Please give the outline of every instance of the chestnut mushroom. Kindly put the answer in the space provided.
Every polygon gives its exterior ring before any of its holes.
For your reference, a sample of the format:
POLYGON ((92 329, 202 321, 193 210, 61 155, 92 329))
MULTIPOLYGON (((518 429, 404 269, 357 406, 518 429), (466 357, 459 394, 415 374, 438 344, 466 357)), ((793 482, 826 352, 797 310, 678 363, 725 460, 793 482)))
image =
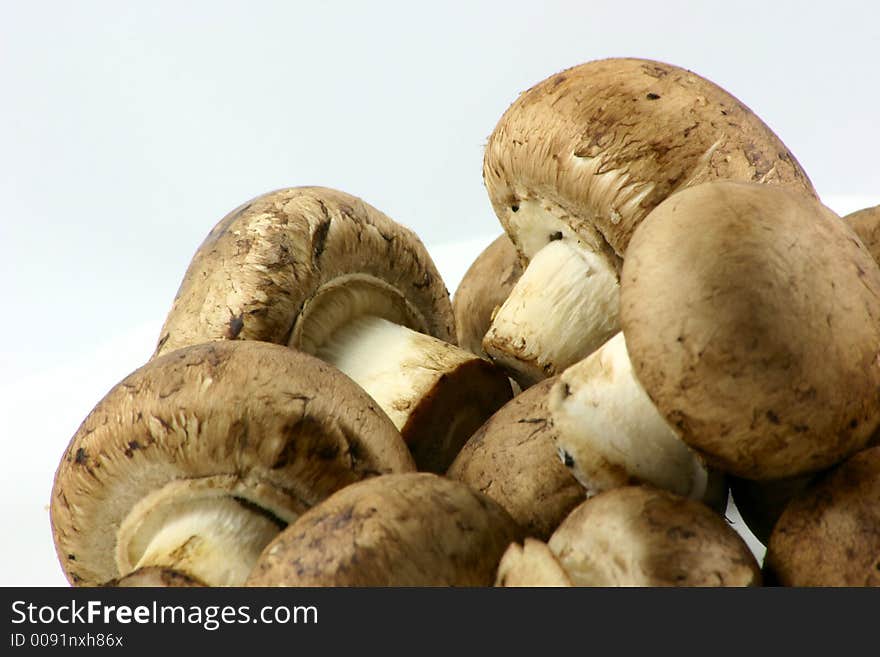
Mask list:
POLYGON ((340 488, 363 479, 386 473, 414 471, 415 465, 397 429, 364 391, 336 369, 311 356, 277 345, 254 341, 227 341, 185 347, 151 360, 112 388, 80 425, 58 466, 52 491, 50 513, 57 554, 70 583, 91 587, 111 582, 160 581, 173 570, 172 579, 218 586, 242 584, 265 545, 291 521, 340 488))
POLYGON ((839 587, 880 586, 880 445, 858 452, 819 477, 787 505, 772 530, 764 563, 768 581, 785 586, 839 587))
POLYGON ((489 498, 461 483, 430 473, 385 475, 347 486, 299 518, 267 545, 247 581, 247 586, 385 586, 488 586, 492 584, 501 556, 509 544, 522 538, 522 531, 506 511, 489 498))
POLYGON ((376 400, 401 432, 420 470, 443 472, 472 432, 513 394, 509 379, 489 361, 456 346, 453 315, 448 292, 425 247, 415 234, 360 199, 336 190, 318 187, 301 187, 278 190, 259 196, 231 212, 215 226, 193 258, 162 329, 156 356, 185 345, 216 340, 257 340, 283 344, 317 356, 349 375, 376 400))
POLYGON ((709 180, 732 179, 788 187, 811 198, 817 196, 807 176, 785 145, 753 112, 725 90, 690 71, 668 64, 644 59, 612 58, 585 63, 555 74, 520 95, 498 122, 485 149, 483 177, 494 210, 527 267, 495 317, 482 345, 491 358, 505 367, 523 388, 558 373, 593 352, 619 330, 618 310, 619 276, 629 240, 648 213, 674 192, 709 180))
POLYGON ((762 580, 759 565, 745 541, 722 517, 702 503, 650 486, 623 486, 599 494, 586 500, 569 515, 543 547, 534 542, 511 546, 502 558, 496 580, 498 586, 565 586, 567 580, 574 586, 618 587, 623 586, 760 586, 762 580))
POLYGON ((548 378, 516 396, 490 417, 468 441, 459 453, 447 472, 448 477, 462 482, 490 497, 508 511, 528 535, 543 539, 548 538, 569 512, 585 499, 585 490, 560 461, 554 437, 556 432, 547 407, 547 395, 555 380, 548 378))
POLYGON ((634 375, 658 410, 683 441, 702 454, 710 465, 735 476, 757 480, 780 479, 824 470, 867 445, 880 420, 880 269, 862 243, 838 216, 816 200, 777 186, 718 180, 682 190, 661 203, 634 232, 623 267, 620 306, 621 322, 634 375))

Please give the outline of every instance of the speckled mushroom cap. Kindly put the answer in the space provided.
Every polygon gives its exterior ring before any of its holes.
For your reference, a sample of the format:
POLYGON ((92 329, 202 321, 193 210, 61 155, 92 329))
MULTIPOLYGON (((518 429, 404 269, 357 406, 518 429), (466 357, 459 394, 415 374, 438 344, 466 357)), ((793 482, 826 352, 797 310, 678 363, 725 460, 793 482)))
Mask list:
POLYGON ((841 218, 812 198, 777 187, 721 180, 693 187, 667 198, 640 226, 630 243, 622 273, 621 322, 636 376, 663 416, 689 445, 703 454, 709 463, 733 475, 750 479, 777 479, 825 469, 866 445, 880 419, 880 268, 841 218))
POLYGON ((86 418, 70 441, 55 475, 50 511, 57 553, 68 580, 77 585, 98 585, 120 577, 114 558, 118 528, 135 505, 158 490, 173 487, 212 490, 266 513, 283 526, 342 486, 379 474, 414 470, 413 460, 392 422, 359 387, 335 369, 306 354, 268 343, 246 341, 205 344, 181 349, 152 360, 113 387, 86 418))
POLYGON ((569 512, 586 498, 585 491, 560 460, 554 438, 554 430, 547 406, 547 394, 556 381, 555 377, 537 384, 516 396, 489 418, 463 447, 447 472, 447 476, 482 492, 504 507, 529 535, 544 539, 548 538, 569 512))
POLYGON ((764 562, 768 580, 786 586, 880 586, 880 445, 859 452, 821 476, 789 503, 773 528, 764 562))
POLYGON ((588 62, 553 75, 520 95, 504 114, 489 139, 484 156, 483 177, 496 214, 521 253, 528 259, 550 240, 573 237, 605 255, 616 269, 637 226, 654 207, 675 191, 713 179, 732 179, 782 185, 815 197, 811 182, 792 154, 766 124, 737 99, 713 83, 683 68, 645 59, 613 58, 588 62), (555 227, 533 221, 535 211, 552 215, 559 225, 555 227))
POLYGON ((843 220, 851 227, 861 240, 875 260, 880 262, 880 205, 872 207, 864 208, 848 214, 843 217, 843 220))
POLYGON ((248 586, 490 586, 493 582, 498 564, 509 543, 522 539, 522 531, 505 511, 489 498, 461 483, 430 473, 412 473, 378 477, 346 487, 303 515, 265 547, 247 582, 248 586))
POLYGON ((522 267, 516 249, 506 234, 502 234, 483 250, 466 271, 452 299, 458 344, 471 352, 486 357, 482 345, 482 341, 490 325, 494 311, 503 303, 522 273, 522 267))
POLYGON ((364 311, 448 342, 455 342, 454 323, 449 294, 424 245, 414 233, 360 199, 340 191, 319 187, 294 187, 266 193, 233 210, 215 226, 192 259, 162 329, 155 356, 189 344, 228 339, 247 339, 286 344, 312 352, 302 341, 301 332, 311 310, 320 306, 327 293, 344 289, 346 294, 368 288, 383 300, 383 304, 366 309, 353 306, 336 321, 344 322, 364 311))
POLYGON ((745 542, 726 520, 702 503, 648 486, 627 486, 609 490, 590 498, 571 513, 550 538, 548 546, 575 586, 757 586, 762 582, 758 562, 745 542))

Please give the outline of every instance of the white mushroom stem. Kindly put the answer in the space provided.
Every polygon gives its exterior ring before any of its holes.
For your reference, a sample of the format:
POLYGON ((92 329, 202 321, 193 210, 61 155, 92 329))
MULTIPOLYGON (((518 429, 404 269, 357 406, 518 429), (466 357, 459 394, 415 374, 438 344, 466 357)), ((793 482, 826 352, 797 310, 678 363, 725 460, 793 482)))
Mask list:
MULTIPOLYGON (((415 408, 442 380, 464 364, 479 359, 476 355, 453 345, 376 316, 363 315, 341 326, 322 344, 316 348, 315 355, 338 368, 362 387, 388 415, 398 429, 403 430, 415 408)), ((449 418, 447 433, 455 431, 456 418, 449 418)))
POLYGON ((701 500, 711 492, 708 482, 708 471, 703 459, 680 439, 660 414, 636 378, 628 355, 623 333, 619 332, 589 357, 565 370, 549 393, 548 405, 557 435, 556 440, 561 459, 585 488, 588 495, 635 480, 649 483, 681 495, 701 500))
POLYGON ((280 531, 279 525, 269 517, 227 495, 211 495, 203 497, 186 498, 173 502, 167 502, 142 514, 136 513, 139 522, 121 528, 117 551, 117 564, 123 576, 146 566, 161 566, 171 568, 196 578, 210 586, 242 586, 263 549, 280 531))
POLYGON ((589 355, 619 330, 618 319, 619 286, 617 273, 606 258, 582 247, 571 239, 560 239, 550 242, 534 254, 528 266, 506 300, 497 311, 483 342, 484 350, 520 383, 527 386, 554 375, 589 355))

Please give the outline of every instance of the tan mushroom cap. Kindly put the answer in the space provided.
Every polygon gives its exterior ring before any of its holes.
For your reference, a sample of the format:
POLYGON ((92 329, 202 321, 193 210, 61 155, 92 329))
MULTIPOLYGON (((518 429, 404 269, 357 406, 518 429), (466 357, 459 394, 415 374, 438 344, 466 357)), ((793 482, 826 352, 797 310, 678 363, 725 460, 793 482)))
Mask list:
POLYGON ((295 187, 274 191, 257 197, 229 213, 212 230, 191 261, 160 334, 155 356, 183 346, 215 340, 246 339, 288 344, 301 329, 311 305, 333 287, 370 288, 386 298, 385 307, 370 309, 376 315, 448 342, 455 342, 453 311, 443 280, 418 236, 357 197, 324 187, 295 187))
POLYGON ((413 471, 412 458, 392 422, 359 387, 335 369, 310 356, 266 342, 216 342, 181 349, 152 360, 120 382, 93 409, 72 438, 55 474, 50 511, 57 554, 68 579, 76 585, 98 585, 128 574, 119 572, 116 564, 117 532, 132 510, 154 495, 180 491, 212 491, 244 506, 283 526, 342 486, 382 473, 413 471))
POLYGON ((488 419, 464 446, 447 472, 448 477, 462 482, 490 497, 508 511, 528 535, 544 539, 548 538, 569 512, 585 499, 585 491, 560 460, 554 438, 554 430, 547 406, 547 395, 556 378, 544 381, 517 395, 488 419))
POLYGON ((760 569, 754 556, 742 538, 721 516, 702 503, 648 486, 628 486, 609 490, 589 499, 572 512, 551 537, 547 545, 575 586, 756 586, 761 584, 760 569))
POLYGON ((505 511, 489 498, 456 481, 427 472, 378 477, 346 487, 302 516, 266 546, 247 583, 251 586, 487 586, 493 583, 498 564, 509 543, 522 539, 522 531, 505 511))
POLYGON ((506 234, 502 234, 486 247, 468 268, 455 292, 452 301, 458 344, 471 352, 486 357, 482 347, 482 341, 490 325, 494 311, 503 303, 522 273, 522 267, 515 247, 506 234))
POLYGON ((815 200, 775 186, 722 181, 689 188, 670 197, 643 222, 631 241, 622 272, 621 321, 636 376, 669 424, 713 465, 736 476, 759 480, 794 476, 827 468, 865 445, 880 422, 880 269, 859 240, 840 218, 815 200))
POLYGON ((843 220, 849 225, 858 236, 874 259, 880 263, 880 205, 861 209, 843 216, 843 220))
POLYGON ((448 292, 426 248, 414 233, 356 197, 324 187, 298 187, 267 193, 236 209, 216 225, 193 258, 163 327, 156 355, 189 344, 221 340, 258 340, 287 345, 318 357, 334 365, 361 385, 377 402, 401 432, 420 469, 443 472, 472 432, 513 394, 509 379, 492 363, 456 346, 452 308, 448 292))
POLYGON ((764 563, 768 579, 785 586, 880 586, 880 445, 853 455, 814 482, 788 505, 773 529, 764 563))
POLYGON ((736 98, 712 82, 682 68, 657 61, 631 58, 609 58, 581 64, 549 77, 519 96, 498 122, 485 149, 483 176, 494 210, 521 253, 527 258, 551 239, 554 230, 529 225, 532 209, 556 217, 565 238, 574 237, 606 256, 611 264, 618 265, 637 226, 654 207, 677 190, 714 179, 731 179, 781 185, 815 197, 811 182, 792 154, 766 124, 736 98))

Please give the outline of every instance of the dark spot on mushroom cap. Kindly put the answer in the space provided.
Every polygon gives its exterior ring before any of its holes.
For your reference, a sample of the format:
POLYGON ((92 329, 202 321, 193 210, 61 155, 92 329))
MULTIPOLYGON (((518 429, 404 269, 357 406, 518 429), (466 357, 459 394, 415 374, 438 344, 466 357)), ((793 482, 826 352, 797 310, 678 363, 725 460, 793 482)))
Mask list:
POLYGON ((774 424, 780 424, 780 419, 776 413, 771 409, 766 412, 766 416, 769 421, 774 424))
POLYGON ((519 206, 518 204, 514 204, 512 205, 511 206, 511 211, 515 213, 519 211, 519 206))
POLYGON ((128 443, 127 447, 124 452, 127 458, 132 458, 134 452, 142 447, 138 441, 133 440, 128 443))
POLYGON ((80 464, 84 464, 87 460, 87 454, 84 448, 78 448, 75 455, 75 463, 80 464))
POLYGON ((549 239, 551 241, 557 241, 562 239, 563 235, 561 231, 557 231, 555 232, 550 234, 549 239))
POLYGON ((562 389, 563 397, 567 397, 571 395, 570 385, 566 382, 562 382, 562 389))
POLYGON ((660 99, 661 96, 655 93, 651 92, 650 92, 646 94, 646 98, 649 100, 655 100, 660 99))

